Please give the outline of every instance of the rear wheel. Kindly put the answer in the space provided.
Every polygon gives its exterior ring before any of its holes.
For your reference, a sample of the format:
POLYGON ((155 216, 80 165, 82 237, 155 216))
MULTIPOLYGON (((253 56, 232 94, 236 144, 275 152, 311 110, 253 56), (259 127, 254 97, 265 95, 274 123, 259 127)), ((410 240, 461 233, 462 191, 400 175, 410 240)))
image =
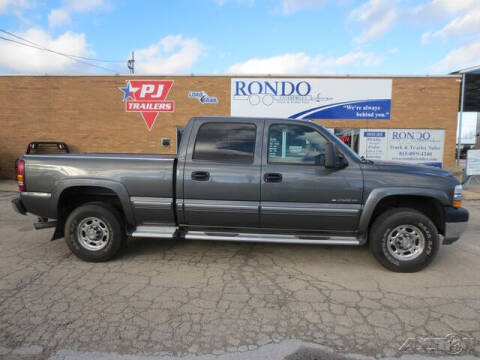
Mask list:
POLYGON ((98 202, 91 202, 74 209, 67 219, 65 226, 65 239, 67 244, 73 253, 81 259, 86 261, 97 262, 106 261, 115 256, 124 241, 125 237, 124 227, 121 215, 114 207, 106 203, 98 202))
POLYGON ((430 219, 422 213, 413 209, 405 208, 398 208, 389 210, 377 218, 371 227, 369 237, 369 243, 372 253, 381 264, 392 271, 401 272, 413 272, 421 270, 431 262, 437 253, 439 248, 439 240, 437 228, 430 219))

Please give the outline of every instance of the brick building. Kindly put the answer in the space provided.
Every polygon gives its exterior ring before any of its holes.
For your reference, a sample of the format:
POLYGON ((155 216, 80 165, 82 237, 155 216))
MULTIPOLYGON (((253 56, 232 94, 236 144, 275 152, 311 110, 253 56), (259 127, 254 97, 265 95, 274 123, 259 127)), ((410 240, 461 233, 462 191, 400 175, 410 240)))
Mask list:
MULTIPOLYGON (((231 88, 233 80, 241 77, 219 76, 24 76, 0 76, 0 178, 14 178, 14 160, 24 152, 27 144, 35 140, 50 140, 65 141, 73 152, 128 152, 151 153, 175 153, 179 130, 192 116, 211 115, 231 115, 231 88), (125 93, 119 88, 125 88, 127 80, 174 80, 173 84, 166 98, 174 102, 173 112, 160 112, 150 131, 140 113, 126 111, 125 93), (162 146, 161 138, 171 139, 169 146, 162 146), (202 94, 209 94, 202 103, 202 94)), ((366 117, 362 119, 314 119, 334 131, 358 151, 359 129, 433 129, 442 130, 443 152, 443 166, 454 165, 455 153, 457 117, 459 99, 460 77, 456 75, 429 77, 425 76, 362 77, 351 76, 323 77, 307 76, 308 79, 385 79, 391 81, 391 107, 388 119, 377 120, 366 117)), ((281 77, 293 81, 299 77, 281 77)))

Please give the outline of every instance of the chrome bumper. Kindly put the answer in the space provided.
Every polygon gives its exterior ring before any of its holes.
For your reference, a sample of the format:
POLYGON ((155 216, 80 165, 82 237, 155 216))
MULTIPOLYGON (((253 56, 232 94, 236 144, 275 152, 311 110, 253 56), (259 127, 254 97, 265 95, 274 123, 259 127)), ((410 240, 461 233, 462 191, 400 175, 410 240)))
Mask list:
POLYGON ((459 239, 461 235, 465 232, 468 223, 469 215, 468 211, 464 208, 460 208, 456 209, 452 208, 445 208, 445 235, 443 240, 443 244, 450 244, 454 242, 459 239))
POLYGON ((458 240, 465 231, 467 227, 468 222, 456 222, 448 223, 448 221, 445 225, 445 234, 443 242, 443 244, 450 244, 458 240))

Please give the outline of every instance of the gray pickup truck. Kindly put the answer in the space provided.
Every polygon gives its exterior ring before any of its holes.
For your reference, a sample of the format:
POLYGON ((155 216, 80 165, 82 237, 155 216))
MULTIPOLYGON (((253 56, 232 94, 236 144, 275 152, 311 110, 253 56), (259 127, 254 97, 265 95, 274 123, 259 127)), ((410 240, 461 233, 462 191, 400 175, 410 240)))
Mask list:
POLYGON ((71 251, 81 259, 89 261, 106 261, 116 254, 127 237, 172 238, 180 239, 342 245, 368 245, 380 264, 394 271, 409 272, 420 270, 433 260, 441 244, 449 244, 458 239, 467 226, 468 211, 461 207, 462 187, 448 171, 432 167, 370 161, 360 158, 325 128, 314 122, 285 119, 198 117, 190 120, 185 128, 177 155, 111 154, 74 154, 22 155, 16 167, 21 196, 13 201, 14 208, 21 214, 31 213, 40 216, 35 228, 56 227, 53 239, 64 237, 71 251))

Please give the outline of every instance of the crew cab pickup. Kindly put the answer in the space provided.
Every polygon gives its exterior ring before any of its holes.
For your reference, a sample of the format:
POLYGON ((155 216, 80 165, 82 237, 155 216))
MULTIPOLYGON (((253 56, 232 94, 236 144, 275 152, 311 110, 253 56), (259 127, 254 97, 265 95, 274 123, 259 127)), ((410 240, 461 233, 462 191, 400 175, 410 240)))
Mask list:
POLYGON ((177 155, 123 154, 39 154, 21 156, 17 164, 17 178, 21 192, 19 198, 13 200, 14 208, 21 214, 30 213, 40 216, 36 228, 56 227, 53 238, 64 237, 73 254, 86 261, 106 261, 116 254, 127 236, 166 239, 206 240, 339 245, 369 245, 376 259, 388 269, 401 272, 418 271, 432 261, 442 244, 450 244, 458 239, 468 224, 468 211, 462 207, 462 186, 448 171, 433 167, 365 160, 361 158, 326 129, 315 122, 288 119, 213 117, 199 117, 190 119, 185 129, 177 155))

